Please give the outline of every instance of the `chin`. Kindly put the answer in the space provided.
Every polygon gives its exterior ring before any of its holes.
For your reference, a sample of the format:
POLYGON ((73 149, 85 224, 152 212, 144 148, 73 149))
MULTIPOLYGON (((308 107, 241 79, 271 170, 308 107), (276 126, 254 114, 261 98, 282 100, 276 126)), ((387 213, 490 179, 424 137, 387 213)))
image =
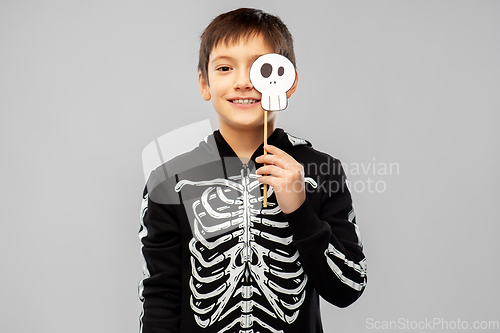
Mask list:
POLYGON ((234 128, 243 129, 248 130, 246 129, 255 128, 262 128, 264 125, 263 118, 258 117, 260 118, 238 119, 227 121, 228 125, 229 124, 234 128))
POLYGON ((246 130, 253 128, 259 129, 264 127, 263 121, 259 121, 261 122, 243 122, 233 123, 234 128, 238 128, 246 130))

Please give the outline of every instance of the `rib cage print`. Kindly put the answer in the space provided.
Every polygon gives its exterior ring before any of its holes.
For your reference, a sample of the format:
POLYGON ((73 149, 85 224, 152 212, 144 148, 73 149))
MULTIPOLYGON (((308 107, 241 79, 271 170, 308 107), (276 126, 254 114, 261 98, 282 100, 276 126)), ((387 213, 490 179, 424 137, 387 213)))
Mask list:
MULTIPOLYGON (((190 303, 196 323, 204 329, 216 324, 219 333, 226 332, 253 333, 262 332, 285 333, 282 329, 275 328, 271 323, 278 321, 289 324, 295 321, 306 296, 305 288, 308 278, 301 265, 298 252, 292 241, 292 235, 278 205, 273 200, 269 200, 267 209, 262 207, 261 183, 258 182, 257 175, 249 172, 248 165, 244 164, 239 175, 203 181, 180 180, 176 185, 174 190, 178 192, 185 187, 198 187, 201 195, 185 203, 193 234, 189 245, 191 266, 190 289, 190 303)), ((314 186, 317 184, 310 178, 306 178, 308 183, 314 186)), ((273 191, 271 186, 268 192, 268 198, 273 197, 273 191)))

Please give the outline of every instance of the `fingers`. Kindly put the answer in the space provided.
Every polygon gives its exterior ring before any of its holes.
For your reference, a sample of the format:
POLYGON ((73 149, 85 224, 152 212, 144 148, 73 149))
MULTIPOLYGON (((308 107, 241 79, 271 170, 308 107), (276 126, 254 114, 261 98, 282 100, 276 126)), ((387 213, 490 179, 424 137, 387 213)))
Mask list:
POLYGON ((277 147, 272 145, 267 145, 263 147, 266 151, 274 156, 287 160, 290 162, 295 162, 295 160, 288 154, 284 151, 277 147))
POLYGON ((258 180, 259 182, 271 186, 276 189, 281 189, 281 183, 276 177, 270 176, 262 176, 258 178, 258 180))
POLYGON ((275 165, 279 165, 280 167, 284 167, 283 163, 280 163, 281 159, 279 157, 272 155, 261 155, 256 158, 256 162, 258 163, 275 165))
POLYGON ((268 164, 272 164, 284 168, 297 164, 296 160, 294 159, 288 154, 282 150, 274 146, 270 145, 266 145, 264 148, 268 152, 273 155, 262 155, 257 157, 256 160, 257 163, 268 164))
POLYGON ((264 146, 264 149, 268 152, 275 155, 284 155, 282 154, 288 155, 288 154, 279 148, 275 146, 269 144, 264 146))
POLYGON ((269 164, 270 165, 263 166, 256 170, 256 174, 270 175, 276 177, 282 177, 285 171, 281 168, 277 166, 269 164))
POLYGON ((304 181, 298 179, 294 181, 286 181, 285 179, 279 178, 272 176, 260 176, 258 179, 259 183, 266 184, 273 187, 275 193, 276 193, 278 200, 283 199, 283 194, 285 196, 292 194, 300 194, 300 193, 304 194, 305 185, 304 181))

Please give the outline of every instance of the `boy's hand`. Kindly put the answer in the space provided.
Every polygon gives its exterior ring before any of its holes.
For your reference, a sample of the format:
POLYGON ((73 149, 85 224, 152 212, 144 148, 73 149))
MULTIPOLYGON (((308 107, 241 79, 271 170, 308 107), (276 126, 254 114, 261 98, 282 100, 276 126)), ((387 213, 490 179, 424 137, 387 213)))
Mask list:
POLYGON ((272 145, 267 145, 263 148, 272 155, 261 155, 256 158, 256 162, 268 164, 257 169, 256 173, 264 175, 259 177, 259 182, 272 186, 274 190, 279 205, 283 213, 288 214, 299 208, 306 199, 304 173, 303 166, 292 157, 282 150, 272 145))

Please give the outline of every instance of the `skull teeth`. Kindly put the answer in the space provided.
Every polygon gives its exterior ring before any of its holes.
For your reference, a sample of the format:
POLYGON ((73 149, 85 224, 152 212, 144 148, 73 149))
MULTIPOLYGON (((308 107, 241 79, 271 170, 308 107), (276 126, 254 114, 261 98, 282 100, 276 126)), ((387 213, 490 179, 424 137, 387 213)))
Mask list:
POLYGON ((234 99, 236 100, 232 100, 231 102, 237 104, 251 104, 256 103, 259 101, 252 99, 234 99))

